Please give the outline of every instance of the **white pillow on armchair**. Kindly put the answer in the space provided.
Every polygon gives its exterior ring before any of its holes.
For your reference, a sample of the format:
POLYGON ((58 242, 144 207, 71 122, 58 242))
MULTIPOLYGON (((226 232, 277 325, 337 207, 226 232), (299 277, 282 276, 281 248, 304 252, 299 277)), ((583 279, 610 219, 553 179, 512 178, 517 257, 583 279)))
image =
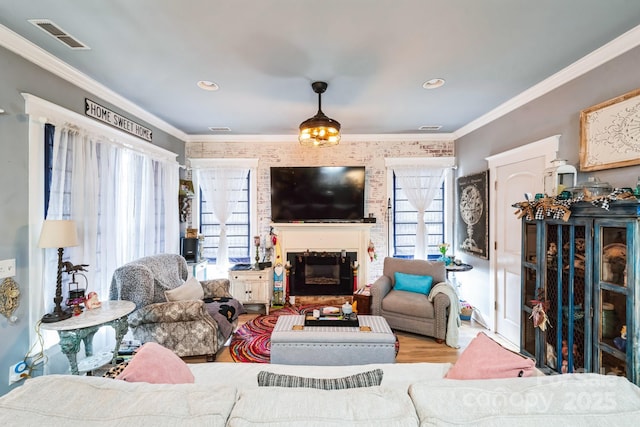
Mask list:
POLYGON ((176 288, 169 290, 164 291, 166 298, 168 302, 187 300, 202 300, 204 297, 204 292, 202 287, 199 281, 194 277, 190 277, 180 286, 176 288))

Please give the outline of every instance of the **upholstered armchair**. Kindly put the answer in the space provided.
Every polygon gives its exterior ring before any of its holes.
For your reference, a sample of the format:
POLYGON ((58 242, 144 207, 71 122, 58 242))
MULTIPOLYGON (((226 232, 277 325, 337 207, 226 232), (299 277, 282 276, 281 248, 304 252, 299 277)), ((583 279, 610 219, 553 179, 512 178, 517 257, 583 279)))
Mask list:
POLYGON ((156 342, 172 350, 179 356, 206 356, 209 361, 214 360, 217 352, 224 344, 235 328, 242 305, 233 300, 229 291, 229 279, 218 279, 199 282, 202 287, 201 299, 168 300, 165 291, 174 290, 186 284, 188 277, 188 268, 185 260, 182 256, 174 254, 161 254, 142 258, 124 265, 115 270, 110 289, 110 300, 128 300, 135 303, 137 309, 129 315, 129 325, 135 339, 145 342, 156 342), (220 303, 204 303, 214 298, 223 298, 224 304, 220 310, 220 303))
POLYGON ((396 259, 388 257, 384 259, 383 274, 371 286, 372 314, 384 317, 391 328, 433 337, 438 342, 442 342, 447 338, 447 344, 457 347, 457 327, 459 323, 458 309, 459 303, 455 289, 447 282, 444 262, 434 261, 396 259), (396 272, 417 276, 430 276, 432 284, 426 292, 401 290, 400 286, 396 286, 396 272), (447 335, 448 328, 456 328, 448 337, 447 335), (449 316, 456 316, 449 323, 449 316))

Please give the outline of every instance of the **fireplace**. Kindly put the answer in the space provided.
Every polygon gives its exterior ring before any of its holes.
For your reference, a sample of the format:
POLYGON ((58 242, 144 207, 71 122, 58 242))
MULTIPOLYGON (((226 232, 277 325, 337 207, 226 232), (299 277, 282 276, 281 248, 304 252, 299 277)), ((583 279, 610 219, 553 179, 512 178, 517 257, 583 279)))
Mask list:
POLYGON ((357 259, 357 253, 344 251, 338 252, 306 252, 291 252, 287 254, 287 260, 292 267, 290 273, 289 294, 293 296, 332 295, 349 295, 353 293, 354 287, 354 277, 352 265, 357 259))
MULTIPOLYGON (((359 265, 356 278, 352 277, 354 283, 357 278, 358 287, 364 287, 368 282, 368 257, 367 248, 370 241, 370 228, 376 224, 368 223, 271 223, 275 230, 280 240, 283 265, 287 260, 294 269, 296 260, 289 255, 300 255, 312 251, 316 253, 336 253, 342 255, 343 250, 350 259, 348 265, 356 261, 359 265)), ((321 289, 318 284, 313 295, 324 295, 325 289, 321 289)), ((344 292, 340 295, 350 295, 353 291, 353 286, 347 291, 345 282, 344 292)), ((286 294, 294 296, 297 294, 290 292, 292 284, 287 286, 286 294)), ((288 283, 293 283, 293 271, 290 272, 288 283)))

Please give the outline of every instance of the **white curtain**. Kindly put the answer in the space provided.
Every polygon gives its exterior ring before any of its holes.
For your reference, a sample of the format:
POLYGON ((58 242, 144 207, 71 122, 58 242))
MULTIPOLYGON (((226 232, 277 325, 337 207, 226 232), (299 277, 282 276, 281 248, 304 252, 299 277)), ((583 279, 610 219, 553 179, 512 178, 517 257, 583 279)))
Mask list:
POLYGON ((427 252, 426 237, 427 232, 424 219, 424 211, 429 207, 442 184, 448 170, 448 168, 396 167, 393 168, 395 175, 410 204, 417 212, 417 222, 416 237, 414 253, 414 259, 427 259, 427 252))
POLYGON ((219 167, 217 168, 196 169, 198 182, 202 190, 204 201, 211 207, 213 214, 220 226, 220 235, 219 239, 218 252, 216 256, 216 263, 217 267, 226 269, 229 263, 228 256, 227 223, 231 217, 246 185, 249 168, 219 167))
MULTIPOLYGON (((71 219, 77 222, 80 246, 65 249, 65 254, 73 264, 88 264, 86 275, 88 291, 96 291, 102 300, 108 299, 110 282, 114 270, 122 264, 140 257, 165 252, 177 252, 179 239, 178 202, 177 192, 179 187, 178 164, 172 160, 156 160, 147 155, 126 148, 103 137, 94 135, 66 126, 57 126, 55 130, 50 200, 47 215, 47 219, 71 219)), ((53 307, 52 301, 55 293, 57 270, 57 249, 49 249, 46 254, 44 300, 44 312, 50 312, 53 307)), ((79 287, 84 287, 83 279, 79 278, 79 287)), ((66 285, 62 296, 69 294, 66 285)))

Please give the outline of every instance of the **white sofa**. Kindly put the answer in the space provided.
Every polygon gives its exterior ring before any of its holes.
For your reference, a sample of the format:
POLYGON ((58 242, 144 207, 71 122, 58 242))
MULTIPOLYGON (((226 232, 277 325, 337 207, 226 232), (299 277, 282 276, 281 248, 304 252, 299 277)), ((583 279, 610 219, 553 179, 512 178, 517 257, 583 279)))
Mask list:
POLYGON ((347 366, 319 366, 208 363, 188 365, 196 379, 194 384, 160 384, 134 383, 98 377, 80 377, 68 375, 53 375, 27 380, 25 384, 0 398, 0 426, 120 426, 143 425, 166 426, 342 426, 444 426, 455 425, 484 426, 539 426, 543 423, 566 426, 636 426, 640 415, 640 389, 622 377, 582 374, 487 380, 452 380, 443 378, 451 365, 432 363, 383 364, 347 366), (323 390, 303 388, 258 387, 257 376, 259 371, 318 378, 337 378, 371 370, 381 368, 384 375, 380 386, 339 390, 323 390))
POLYGON ((0 398, 0 426, 121 426, 142 425, 165 426, 364 426, 437 426, 458 425, 481 426, 539 426, 544 423, 566 426, 636 426, 640 415, 640 389, 621 377, 582 374, 489 380, 452 380, 443 378, 451 365, 426 363, 337 366, 318 366, 209 363, 189 365, 196 383, 174 385, 125 382, 106 378, 54 375, 27 380, 25 384, 0 398), (379 386, 341 390, 323 390, 303 388, 257 387, 257 372, 264 371, 315 378, 337 378, 375 369, 383 369, 383 379, 379 386))

